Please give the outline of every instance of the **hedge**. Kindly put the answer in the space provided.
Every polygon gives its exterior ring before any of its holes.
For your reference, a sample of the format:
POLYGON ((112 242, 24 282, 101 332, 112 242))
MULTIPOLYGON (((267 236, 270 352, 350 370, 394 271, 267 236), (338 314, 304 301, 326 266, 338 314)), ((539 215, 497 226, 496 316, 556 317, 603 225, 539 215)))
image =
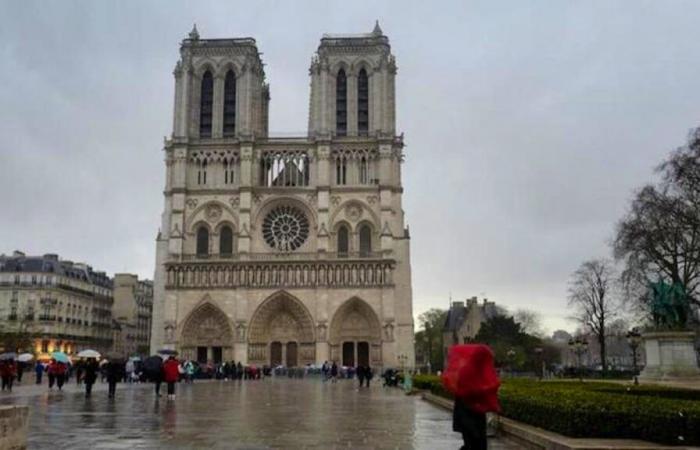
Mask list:
MULTIPOLYGON (((611 383, 595 382, 537 381, 524 379, 509 379, 503 381, 499 394, 503 416, 528 424, 572 437, 640 439, 663 444, 700 445, 700 391, 647 386, 629 386, 611 383)), ((413 385, 419 389, 429 389, 432 393, 448 398, 452 397, 444 389, 438 376, 417 376, 413 385)))

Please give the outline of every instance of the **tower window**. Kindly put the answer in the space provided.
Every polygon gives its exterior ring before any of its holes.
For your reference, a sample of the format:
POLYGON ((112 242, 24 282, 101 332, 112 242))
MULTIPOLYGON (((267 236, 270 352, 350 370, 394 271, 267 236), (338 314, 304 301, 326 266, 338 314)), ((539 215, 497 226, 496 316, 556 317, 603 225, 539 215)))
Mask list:
POLYGON ((198 163, 198 168, 197 181, 198 185, 205 185, 207 182, 207 161, 205 160, 198 163))
POLYGON ((223 226, 220 232, 220 247, 219 251, 222 256, 228 256, 232 255, 233 251, 233 235, 231 227, 227 226, 223 226))
POLYGON ((347 182, 347 158, 343 155, 337 157, 336 162, 336 185, 345 185, 347 182))
POLYGON ((359 162, 360 166, 359 168, 360 184, 370 184, 369 167, 369 162, 367 157, 363 156, 359 162))
POLYGON ((235 136, 235 125, 236 103, 236 78, 233 71, 228 71, 225 78, 224 97, 223 131, 225 137, 235 136))
POLYGON ((202 226, 197 230, 196 249, 196 254, 199 256, 207 256, 209 253, 209 232, 207 228, 202 226))
POLYGON ((349 235, 348 230, 346 226, 342 226, 338 229, 337 238, 337 248, 338 256, 343 257, 347 257, 349 248, 349 235))
POLYGON ((235 163, 233 158, 227 160, 225 159, 223 160, 224 176, 224 181, 226 185, 234 184, 235 178, 235 163))
POLYGON ((213 94, 214 93, 213 84, 213 77, 210 71, 206 71, 202 78, 201 87, 200 110, 200 137, 204 138, 211 137, 212 129, 213 94))
POLYGON ((358 134, 363 135, 367 135, 369 126, 369 90, 367 73, 364 68, 359 71, 358 80, 358 134))
POLYGON ((343 136, 347 135, 347 81, 345 71, 341 68, 336 78, 336 134, 339 136, 343 136))
POLYGON ((372 239, 371 232, 371 228, 367 225, 363 225, 360 229, 359 237, 360 239, 360 257, 367 257, 370 255, 372 247, 371 241, 372 239))

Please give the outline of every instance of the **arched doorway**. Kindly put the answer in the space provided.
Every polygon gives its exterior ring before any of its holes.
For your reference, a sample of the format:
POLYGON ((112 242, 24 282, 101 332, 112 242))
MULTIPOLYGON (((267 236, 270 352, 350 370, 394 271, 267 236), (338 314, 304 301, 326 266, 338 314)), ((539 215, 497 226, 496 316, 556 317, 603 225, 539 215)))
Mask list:
POLYGON ((379 319, 369 304, 358 298, 353 298, 342 304, 335 314, 331 323, 329 341, 331 349, 331 359, 347 366, 369 365, 373 366, 381 365, 381 331, 379 319))
POLYGON ((249 363, 254 364, 276 366, 282 364, 288 367, 301 366, 315 362, 315 341, 312 317, 304 305, 297 299, 285 292, 280 292, 265 300, 255 312, 251 321, 249 335, 249 363))
POLYGON ((233 333, 227 317, 220 309, 211 303, 207 302, 191 311, 184 323, 180 343, 181 358, 196 360, 204 363, 210 361, 217 363, 232 357, 233 333))

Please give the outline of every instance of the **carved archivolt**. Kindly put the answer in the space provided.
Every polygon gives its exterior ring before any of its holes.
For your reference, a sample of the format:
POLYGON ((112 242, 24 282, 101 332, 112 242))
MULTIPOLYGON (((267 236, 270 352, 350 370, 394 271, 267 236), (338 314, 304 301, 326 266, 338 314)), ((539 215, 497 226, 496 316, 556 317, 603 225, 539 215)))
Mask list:
POLYGON ((190 313, 183 327, 181 344, 183 347, 206 346, 222 346, 224 347, 233 345, 233 333, 227 317, 219 308, 208 302, 198 307, 190 313))
POLYGON ((366 341, 374 343, 379 343, 382 337, 379 319, 371 307, 365 302, 358 298, 353 298, 345 302, 336 312, 331 323, 329 343, 334 344, 339 344, 344 341, 366 341))
POLYGON ((276 341, 295 341, 303 343, 310 343, 315 341, 314 335, 313 320, 309 312, 299 300, 286 293, 282 292, 272 296, 261 305, 254 314, 250 324, 249 333, 249 343, 258 344, 276 341))

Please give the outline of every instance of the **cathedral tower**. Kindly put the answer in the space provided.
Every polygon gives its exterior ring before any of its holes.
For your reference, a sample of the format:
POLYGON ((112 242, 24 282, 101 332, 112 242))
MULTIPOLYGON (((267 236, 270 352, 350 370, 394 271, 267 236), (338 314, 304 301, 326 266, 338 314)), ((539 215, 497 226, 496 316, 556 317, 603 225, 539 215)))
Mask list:
POLYGON ((217 361, 234 359, 245 364, 298 366, 332 360, 345 365, 395 366, 414 361, 409 241, 402 208, 401 164, 403 159, 403 138, 395 134, 394 60, 388 41, 377 24, 371 33, 356 35, 324 35, 311 65, 311 91, 308 135, 291 138, 270 138, 267 133, 269 92, 255 39, 201 39, 195 27, 181 45, 181 57, 175 68, 175 98, 173 135, 165 143, 166 167, 165 207, 157 243, 152 350, 174 348, 185 358, 217 361))

